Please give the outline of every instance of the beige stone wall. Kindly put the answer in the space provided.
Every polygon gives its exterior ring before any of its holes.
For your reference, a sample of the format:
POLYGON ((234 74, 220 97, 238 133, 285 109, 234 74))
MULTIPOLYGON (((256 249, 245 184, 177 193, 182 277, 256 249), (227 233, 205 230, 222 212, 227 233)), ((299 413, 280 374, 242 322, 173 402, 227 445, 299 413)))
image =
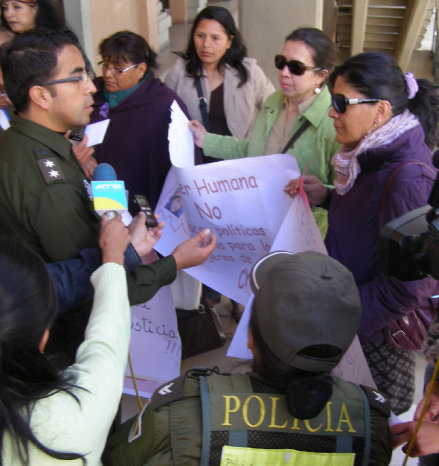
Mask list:
MULTIPOLYGON (((97 63, 100 59, 98 55, 98 46, 101 40, 118 31, 123 30, 131 30, 144 36, 153 49, 157 50, 158 46, 157 15, 157 0, 64 0, 65 11, 72 17, 83 18, 83 26, 81 31, 76 31, 80 37, 89 31, 89 39, 86 48, 87 54, 96 67, 97 63)), ((71 25, 75 30, 75 24, 71 25)), ((99 74, 99 68, 96 69, 99 74)))
POLYGON ((273 65, 274 55, 281 52, 285 37, 295 29, 302 26, 323 28, 323 0, 277 0, 273 1, 265 0, 239 0, 239 27, 247 45, 249 57, 256 58, 276 87, 277 85, 277 71, 273 65))
POLYGON ((413 52, 407 71, 413 72, 416 78, 421 79, 419 78, 427 79, 433 82, 432 60, 430 51, 421 51, 417 50, 413 52))

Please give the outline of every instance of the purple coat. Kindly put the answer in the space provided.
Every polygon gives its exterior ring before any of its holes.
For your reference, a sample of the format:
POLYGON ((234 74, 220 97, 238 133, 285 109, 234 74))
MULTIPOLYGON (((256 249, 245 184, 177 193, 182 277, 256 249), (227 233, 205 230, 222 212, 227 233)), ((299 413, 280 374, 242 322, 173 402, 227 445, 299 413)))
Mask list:
POLYGON ((98 78, 95 82, 97 90, 93 112, 90 119, 92 123, 110 118, 109 126, 103 142, 95 147, 95 155, 98 163, 106 162, 113 166, 119 179, 124 181, 126 187, 129 191, 129 209, 132 214, 138 213, 138 209, 133 202, 133 194, 144 194, 154 209, 156 205, 167 174, 171 165, 168 149, 168 127, 170 120, 170 106, 175 99, 188 116, 186 107, 176 94, 167 87, 158 79, 151 76, 118 105, 111 109, 103 97, 103 91, 104 83, 102 78, 98 78))
POLYGON ((360 339, 363 343, 370 341, 379 342, 385 340, 382 331, 390 322, 408 313, 420 304, 427 304, 428 297, 434 292, 437 284, 436 280, 430 278, 411 282, 402 282, 395 279, 378 275, 378 238, 381 227, 391 220, 419 207, 426 205, 435 177, 427 168, 417 165, 403 166, 394 178, 388 191, 382 215, 382 224, 379 224, 379 207, 386 182, 392 171, 403 161, 417 159, 432 167, 432 154, 424 142, 423 128, 419 125, 405 133, 391 143, 366 151, 358 156, 361 170, 352 189, 341 197, 333 189, 328 196, 328 231, 325 241, 329 255, 340 261, 352 272, 359 288, 362 304, 362 317, 359 332, 360 339))

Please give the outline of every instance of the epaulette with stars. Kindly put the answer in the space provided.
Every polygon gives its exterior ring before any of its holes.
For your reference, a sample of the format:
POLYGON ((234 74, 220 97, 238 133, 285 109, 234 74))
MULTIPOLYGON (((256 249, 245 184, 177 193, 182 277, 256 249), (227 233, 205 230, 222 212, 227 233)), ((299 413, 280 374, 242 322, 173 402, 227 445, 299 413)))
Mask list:
POLYGON ((59 164, 56 158, 48 157, 37 160, 37 163, 46 184, 50 184, 61 180, 65 180, 65 177, 59 164))

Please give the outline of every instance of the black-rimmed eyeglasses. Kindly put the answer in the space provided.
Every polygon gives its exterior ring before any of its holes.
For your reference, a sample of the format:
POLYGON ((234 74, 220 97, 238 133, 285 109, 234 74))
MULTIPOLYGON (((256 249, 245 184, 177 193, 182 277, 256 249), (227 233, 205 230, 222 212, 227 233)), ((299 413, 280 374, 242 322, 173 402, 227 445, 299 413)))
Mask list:
POLYGON ((377 103, 382 99, 376 99, 368 98, 364 99, 356 98, 348 98, 341 94, 332 94, 332 105, 334 109, 337 113, 341 114, 345 113, 348 105, 353 105, 367 103, 377 103))
POLYGON ((48 81, 41 83, 40 86, 46 86, 63 83, 78 82, 82 82, 82 84, 86 84, 89 80, 93 79, 93 77, 92 73, 84 70, 81 74, 77 76, 73 76, 56 80, 48 81))
POLYGON ((288 61, 283 55, 275 55, 275 67, 280 70, 284 69, 286 65, 291 73, 299 76, 304 74, 308 70, 315 71, 319 71, 322 69, 317 67, 309 66, 300 61, 296 60, 292 60, 288 61))

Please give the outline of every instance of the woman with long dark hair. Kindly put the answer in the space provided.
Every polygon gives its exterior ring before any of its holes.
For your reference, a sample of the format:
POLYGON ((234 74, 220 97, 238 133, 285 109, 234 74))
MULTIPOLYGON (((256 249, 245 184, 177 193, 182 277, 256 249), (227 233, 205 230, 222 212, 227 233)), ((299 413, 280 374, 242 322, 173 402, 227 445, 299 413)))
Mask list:
POLYGON ((100 241, 104 263, 91 277, 95 290, 94 302, 84 341, 77 351, 75 363, 59 374, 44 350, 56 312, 53 286, 45 266, 39 257, 21 244, 5 238, 0 239, 0 416, 1 464, 63 464, 76 459, 81 463, 98 464, 109 429, 117 410, 121 394, 130 334, 130 310, 127 294, 125 272, 123 266, 124 252, 129 242, 129 233, 119 219, 103 220, 100 241))
POLYGON ((176 53, 179 57, 166 75, 165 84, 177 94, 187 106, 191 119, 195 119, 208 126, 210 131, 217 134, 230 135, 240 138, 248 137, 264 101, 274 91, 274 87, 258 65, 255 59, 247 58, 247 51, 231 14, 227 9, 219 6, 208 6, 199 13, 193 22, 186 51, 176 53), (202 108, 203 104, 205 109, 204 116, 202 108))
POLYGON ((52 29, 61 29, 65 28, 65 23, 55 3, 51 0, 2 0, 1 5, 1 24, 17 34, 20 34, 36 27, 44 27, 52 29))
MULTIPOLYGON (((331 160, 336 173, 335 189, 328 188, 314 176, 304 176, 303 187, 311 204, 320 205, 328 209, 328 231, 325 242, 329 255, 340 261, 353 273, 360 292, 363 312, 359 333, 360 340, 376 385, 390 396, 393 412, 399 414, 409 409, 413 401, 415 354, 404 340, 405 333, 395 328, 399 319, 412 314, 418 309, 426 309, 432 319, 436 311, 431 304, 430 296, 436 293, 437 282, 431 278, 404 282, 378 274, 378 244, 380 230, 387 222, 426 204, 437 173, 433 168, 431 148, 434 144, 438 115, 438 100, 431 82, 416 78, 410 73, 404 74, 392 56, 378 52, 368 52, 351 57, 343 64, 337 67, 330 77, 332 104, 329 113, 337 133, 336 140, 343 146, 331 160)), ((298 180, 293 180, 284 188, 291 196, 297 194, 298 180)))

